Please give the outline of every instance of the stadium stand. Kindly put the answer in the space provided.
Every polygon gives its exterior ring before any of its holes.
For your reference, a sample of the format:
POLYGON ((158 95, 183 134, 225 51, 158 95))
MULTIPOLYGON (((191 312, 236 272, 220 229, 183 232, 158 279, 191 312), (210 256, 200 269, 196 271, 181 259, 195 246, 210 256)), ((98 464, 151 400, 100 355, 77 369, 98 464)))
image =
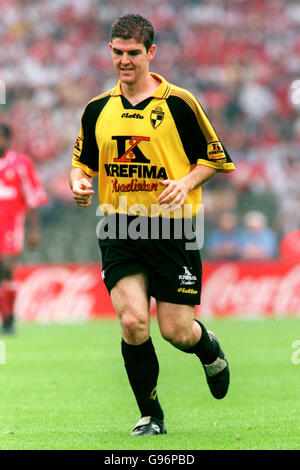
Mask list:
POLYGON ((115 79, 107 44, 110 24, 115 17, 130 10, 148 16, 153 22, 157 32, 156 39, 160 52, 153 63, 153 70, 163 75, 170 81, 191 90, 200 101, 236 164, 238 171, 225 178, 214 178, 206 187, 204 198, 207 232, 214 228, 222 211, 234 211, 241 222, 245 213, 258 208, 268 216, 268 223, 280 238, 300 226, 300 192, 299 181, 300 157, 300 127, 299 106, 292 96, 292 85, 300 73, 299 3, 291 0, 256 0, 249 2, 242 0, 229 0, 222 2, 211 0, 167 0, 133 1, 124 9, 123 1, 115 0, 88 0, 84 2, 67 0, 22 1, 2 0, 0 8, 0 50, 1 78, 7 87, 7 103, 0 108, 0 119, 12 124, 15 134, 14 148, 31 156, 38 165, 41 176, 50 196, 50 205, 43 210, 44 236, 41 248, 35 253, 30 253, 30 261, 93 261, 99 258, 94 241, 87 243, 91 232, 85 228, 95 214, 95 204, 84 215, 73 206, 67 180, 74 141, 78 133, 83 106, 94 96, 114 85, 115 79), (74 237, 85 242, 73 248, 74 237))

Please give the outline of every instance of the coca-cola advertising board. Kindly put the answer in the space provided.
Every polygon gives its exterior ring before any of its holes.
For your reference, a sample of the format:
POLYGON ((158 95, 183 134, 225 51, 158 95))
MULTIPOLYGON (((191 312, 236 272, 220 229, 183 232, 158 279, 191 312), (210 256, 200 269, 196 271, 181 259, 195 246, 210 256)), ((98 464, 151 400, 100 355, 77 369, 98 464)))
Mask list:
POLYGON ((284 262, 279 260, 266 262, 205 262, 203 268, 204 272, 203 293, 200 306, 197 311, 203 316, 249 316, 300 315, 300 262, 284 262))
MULTIPOLYGON (((201 304, 196 310, 197 315, 204 317, 237 316, 249 316, 300 315, 300 262, 284 262, 280 261, 260 262, 207 262, 203 262, 203 286, 201 304)), ((108 293, 101 278, 101 266, 95 264, 67 265, 55 264, 51 265, 32 265, 18 266, 15 272, 15 278, 17 286, 16 313, 19 319, 23 321, 52 322, 67 322, 82 321, 99 316, 106 317, 116 316, 108 293)), ((151 307, 151 313, 155 314, 155 303, 152 298, 151 307)))
POLYGON ((107 316, 115 315, 108 293, 101 279, 101 266, 92 264, 75 265, 71 264, 53 264, 51 265, 30 265, 17 267, 14 277, 17 283, 16 314, 19 319, 26 321, 51 322, 61 322, 84 321, 96 315, 107 316))

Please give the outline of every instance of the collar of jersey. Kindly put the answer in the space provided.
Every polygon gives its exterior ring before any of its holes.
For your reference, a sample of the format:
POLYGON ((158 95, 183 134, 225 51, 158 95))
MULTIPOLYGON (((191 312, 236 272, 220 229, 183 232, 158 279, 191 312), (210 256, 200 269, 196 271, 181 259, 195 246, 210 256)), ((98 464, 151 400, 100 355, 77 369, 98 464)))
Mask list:
MULTIPOLYGON (((169 96, 170 90, 170 86, 168 82, 161 76, 155 73, 150 73, 150 75, 162 82, 160 84, 154 93, 153 92, 152 97, 162 99, 162 98, 166 98, 169 96)), ((113 90, 111 94, 111 96, 118 96, 122 95, 121 82, 119 81, 117 85, 113 90)))

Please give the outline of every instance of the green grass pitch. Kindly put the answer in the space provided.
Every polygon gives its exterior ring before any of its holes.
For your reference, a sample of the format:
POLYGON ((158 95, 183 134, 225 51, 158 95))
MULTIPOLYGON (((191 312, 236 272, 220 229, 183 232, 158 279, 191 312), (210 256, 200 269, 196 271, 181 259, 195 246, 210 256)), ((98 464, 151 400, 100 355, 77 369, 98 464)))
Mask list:
POLYGON ((225 399, 218 401, 210 395, 201 365, 196 357, 178 351, 160 337, 156 320, 152 320, 151 333, 160 362, 159 397, 165 412, 165 423, 168 430, 168 435, 145 437, 131 437, 130 432, 139 418, 137 408, 128 383, 120 351, 120 326, 116 320, 105 320, 73 325, 47 325, 19 324, 17 336, 12 337, 0 336, 6 347, 6 364, 0 364, 0 449, 79 449, 134 450, 263 449, 300 449, 300 365, 292 361, 293 350, 292 345, 295 340, 300 340, 299 318, 281 319, 249 320, 224 319, 206 321, 206 326, 218 336, 230 362, 232 379, 229 393, 225 399))

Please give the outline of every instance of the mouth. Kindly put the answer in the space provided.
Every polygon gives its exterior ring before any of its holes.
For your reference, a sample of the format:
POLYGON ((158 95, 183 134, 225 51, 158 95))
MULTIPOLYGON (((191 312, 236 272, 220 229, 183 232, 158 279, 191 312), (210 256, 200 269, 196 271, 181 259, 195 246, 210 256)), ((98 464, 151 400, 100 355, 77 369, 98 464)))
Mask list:
POLYGON ((125 68, 121 67, 120 70, 120 71, 125 72, 130 72, 134 70, 133 68, 125 68))

